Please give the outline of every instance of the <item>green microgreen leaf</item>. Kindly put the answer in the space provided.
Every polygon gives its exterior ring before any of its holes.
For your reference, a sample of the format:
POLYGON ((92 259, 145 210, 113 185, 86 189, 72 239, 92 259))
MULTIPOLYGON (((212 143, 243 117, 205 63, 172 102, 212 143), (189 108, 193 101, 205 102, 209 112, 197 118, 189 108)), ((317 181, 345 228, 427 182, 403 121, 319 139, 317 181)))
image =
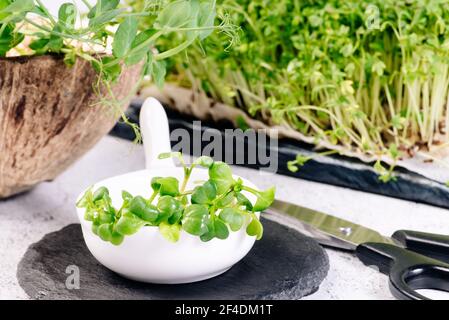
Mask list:
POLYGON ((215 219, 214 222, 215 237, 219 239, 223 240, 227 239, 229 235, 229 231, 228 228, 224 222, 220 219, 215 219))
POLYGON ((272 187, 268 189, 257 193, 257 200, 253 207, 252 211, 258 212, 263 211, 270 207, 274 200, 275 196, 275 187, 272 187))
POLYGON ((112 228, 112 224, 106 223, 105 224, 101 224, 98 228, 98 234, 100 238, 104 241, 110 241, 112 238, 113 229, 112 228))
POLYGON ((161 196, 158 201, 157 206, 158 211, 159 210, 160 214, 159 221, 169 221, 173 223, 174 223, 178 222, 182 215, 183 207, 180 201, 172 197, 173 196, 161 196), (173 217, 171 221, 168 219, 172 218, 173 217))
MULTIPOLYGON (((246 221, 252 219, 246 230, 249 235, 255 235, 259 240, 262 235, 263 229, 254 212, 261 210, 268 206, 274 195, 274 187, 264 191, 254 190, 244 185, 244 181, 239 178, 235 181, 232 177, 229 166, 221 162, 216 163, 206 157, 188 167, 184 166, 184 178, 183 185, 186 184, 195 166, 201 164, 209 168, 209 180, 191 190, 180 193, 177 179, 173 177, 154 177, 151 182, 153 192, 149 200, 141 196, 135 196, 124 190, 121 195, 123 202, 120 209, 115 209, 112 204, 112 200, 109 191, 106 187, 100 187, 94 191, 89 187, 77 203, 77 207, 85 209, 84 220, 92 222, 92 232, 103 240, 115 245, 119 245, 124 241, 124 237, 133 235, 145 226, 150 227, 158 227, 161 235, 169 241, 177 242, 180 238, 182 231, 197 236, 203 241, 209 241, 215 238, 223 240, 229 237, 229 229, 235 232, 242 229, 246 221), (250 191, 257 196, 258 200, 254 208, 248 199, 239 191, 250 191), (225 192, 218 195, 219 183, 225 192), (157 200, 157 205, 153 204, 157 200)), ((161 158, 176 156, 183 163, 182 155, 174 153, 160 155, 161 158)))
POLYGON ((239 231, 242 226, 244 222, 244 217, 241 211, 238 210, 233 208, 224 208, 220 213, 220 218, 229 225, 232 231, 239 231))
POLYGON ((193 204, 185 208, 184 215, 182 222, 182 228, 190 234, 200 236, 204 234, 208 231, 207 224, 209 221, 209 213, 208 209, 205 205, 193 204))
POLYGON ((252 211, 253 207, 253 206, 249 199, 243 194, 239 192, 238 191, 235 195, 237 200, 237 203, 240 205, 245 207, 246 209, 247 210, 252 211))
POLYGON ((232 193, 228 193, 226 196, 218 198, 215 203, 215 207, 220 209, 232 205, 233 201, 234 203, 235 195, 232 193))
POLYGON ((191 197, 191 202, 194 204, 209 204, 216 198, 217 194, 217 187, 215 183, 215 182, 209 180, 209 181, 205 182, 202 186, 196 186, 191 197))
POLYGON ((174 243, 178 241, 180 236, 181 226, 182 225, 176 224, 169 224, 165 222, 161 222, 159 226, 159 230, 163 237, 169 241, 174 243))
POLYGON ((229 190, 234 183, 234 180, 232 174, 231 168, 227 164, 223 162, 214 162, 209 168, 209 176, 211 181, 215 182, 217 189, 217 194, 220 195, 224 193, 229 190))
POLYGON ((147 222, 153 222, 157 220, 159 215, 159 212, 157 208, 153 205, 148 203, 143 197, 139 196, 138 196, 129 201, 129 211, 137 216, 141 219, 147 222))
POLYGON ((122 235, 130 235, 134 234, 139 231, 140 228, 144 226, 147 223, 134 214, 127 210, 125 210, 119 220, 118 220, 114 230, 122 235))
POLYGON ((259 220, 258 221, 257 217, 253 217, 253 218, 250 223, 247 227, 246 231, 248 235, 252 236, 256 236, 256 239, 259 240, 262 238, 263 232, 263 227, 259 220))
POLYGON ((172 177, 156 177, 152 179, 151 184, 152 188, 156 191, 159 191, 160 195, 178 196, 179 192, 179 182, 176 178, 172 177))
POLYGON ((93 194, 93 201, 95 202, 109 197, 109 190, 105 187, 99 187, 93 194))
POLYGON ((207 156, 202 156, 198 158, 194 161, 195 166, 196 165, 199 165, 206 168, 210 168, 214 162, 212 158, 207 156))

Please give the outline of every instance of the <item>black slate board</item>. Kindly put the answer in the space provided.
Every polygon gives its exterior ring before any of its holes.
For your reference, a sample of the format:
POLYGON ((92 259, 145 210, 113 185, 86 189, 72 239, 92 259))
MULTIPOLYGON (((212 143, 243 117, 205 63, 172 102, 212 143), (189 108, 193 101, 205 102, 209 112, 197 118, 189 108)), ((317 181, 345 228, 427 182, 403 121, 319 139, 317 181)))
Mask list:
POLYGON ((123 278, 99 264, 90 253, 85 245, 79 224, 72 224, 56 232, 48 234, 40 241, 30 246, 18 266, 17 277, 20 285, 31 299, 233 299, 297 299, 315 292, 327 274, 329 267, 328 257, 316 241, 303 235, 296 231, 280 224, 264 219, 265 234, 262 240, 258 241, 246 257, 227 272, 217 277, 192 284, 172 285, 157 285, 140 283, 123 278), (64 286, 68 276, 65 272, 68 265, 76 265, 80 272, 80 288, 69 290, 64 286))
MULTIPOLYGON (((267 148, 256 144, 256 146, 263 155, 272 152, 278 152, 278 161, 279 165, 277 173, 304 179, 353 189, 432 205, 449 209, 449 187, 444 184, 434 181, 423 176, 402 168, 396 168, 395 172, 397 180, 386 183, 381 182, 373 168, 372 164, 367 164, 353 158, 335 155, 316 158, 307 162, 298 172, 294 173, 288 170, 286 165, 288 161, 293 160, 298 153, 305 154, 314 154, 313 146, 290 139, 282 139, 279 143, 277 148, 273 148, 270 143, 267 148)), ((187 130, 191 136, 213 128, 219 130, 223 144, 226 138, 225 129, 233 127, 232 123, 226 121, 217 123, 208 121, 201 121, 201 128, 193 126, 195 119, 189 116, 180 114, 167 107, 166 110, 169 118, 170 130, 181 129, 187 130)), ((130 127, 119 122, 111 132, 112 135, 130 140, 134 140, 134 135, 130 127)), ((135 100, 128 109, 127 114, 133 122, 138 123, 138 118, 141 102, 135 100)), ((246 147, 242 148, 234 148, 234 155, 240 155, 248 149, 248 144, 255 143, 245 139, 242 135, 240 139, 246 147)), ((254 168, 264 168, 261 163, 257 162, 252 164, 248 163, 236 164, 254 168)), ((202 149, 209 143, 203 142, 202 149)), ((192 152, 195 157, 201 154, 192 152)), ((172 141, 173 146, 177 141, 172 141)))

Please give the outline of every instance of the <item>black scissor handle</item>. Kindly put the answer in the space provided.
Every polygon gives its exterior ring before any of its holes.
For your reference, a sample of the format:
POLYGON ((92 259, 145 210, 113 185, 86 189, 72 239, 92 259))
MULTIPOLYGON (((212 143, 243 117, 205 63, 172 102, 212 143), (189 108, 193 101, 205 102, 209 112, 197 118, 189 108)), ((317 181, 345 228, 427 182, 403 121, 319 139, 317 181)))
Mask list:
POLYGON ((407 249, 444 262, 449 263, 449 236, 445 235, 441 235, 422 232, 405 230, 398 230, 391 236, 400 243, 401 243, 403 247, 407 249))
POLYGON ((356 252, 359 259, 366 265, 372 265, 377 266, 382 273, 389 275, 390 283, 390 289, 395 297, 401 299, 427 300, 428 298, 418 293, 416 290, 423 289, 431 289, 449 292, 449 264, 402 248, 395 245, 382 243, 366 243, 358 246, 356 252))

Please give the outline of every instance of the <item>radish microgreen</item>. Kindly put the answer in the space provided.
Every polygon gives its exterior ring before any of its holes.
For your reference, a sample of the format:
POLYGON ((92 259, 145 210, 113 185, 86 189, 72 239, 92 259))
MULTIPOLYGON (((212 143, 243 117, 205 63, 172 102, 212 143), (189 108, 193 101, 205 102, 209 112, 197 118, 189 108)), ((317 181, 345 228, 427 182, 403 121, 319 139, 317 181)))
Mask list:
POLYGON ((116 245, 121 244, 125 237, 135 234, 144 226, 157 227, 164 238, 172 242, 178 242, 182 230, 192 235, 197 236, 203 241, 209 241, 215 238, 220 239, 227 239, 231 231, 236 232, 246 225, 246 234, 261 239, 263 232, 263 227, 256 214, 268 208, 274 200, 275 194, 275 187, 262 191, 257 190, 245 185, 241 179, 235 179, 229 166, 222 162, 215 162, 209 157, 200 157, 189 166, 185 164, 180 153, 164 153, 159 158, 175 157, 181 160, 184 170, 184 181, 181 185, 175 177, 154 177, 151 182, 152 195, 148 198, 132 195, 126 191, 122 192, 123 203, 119 210, 114 208, 107 188, 101 187, 94 191, 89 188, 78 202, 77 207, 85 209, 84 219, 92 222, 92 232, 104 240, 116 245), (197 186, 192 190, 185 190, 192 171, 198 165, 208 169, 209 180, 197 186), (257 199, 254 206, 242 192, 243 190, 254 195, 257 199))

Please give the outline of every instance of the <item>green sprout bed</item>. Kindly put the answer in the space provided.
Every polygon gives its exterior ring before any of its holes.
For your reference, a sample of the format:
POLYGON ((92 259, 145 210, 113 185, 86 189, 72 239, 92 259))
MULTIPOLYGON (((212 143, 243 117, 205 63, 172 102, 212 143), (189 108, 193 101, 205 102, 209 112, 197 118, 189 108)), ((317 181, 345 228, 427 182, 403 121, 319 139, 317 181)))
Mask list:
MULTIPOLYGON (((442 0, 308 0, 224 0, 220 2, 220 10, 227 10, 233 23, 241 27, 240 42, 229 49, 223 33, 214 33, 203 44, 196 43, 188 49, 188 65, 176 57, 172 62, 178 83, 184 86, 199 88, 215 100, 243 110, 252 116, 267 123, 281 124, 327 145, 344 154, 361 154, 374 159, 389 159, 390 168, 384 167, 379 160, 375 167, 384 181, 390 180, 395 162, 403 155, 413 155, 418 151, 448 144, 449 138, 449 94, 449 2, 442 0)), ((288 165, 295 171, 305 160, 300 155, 288 165)))

